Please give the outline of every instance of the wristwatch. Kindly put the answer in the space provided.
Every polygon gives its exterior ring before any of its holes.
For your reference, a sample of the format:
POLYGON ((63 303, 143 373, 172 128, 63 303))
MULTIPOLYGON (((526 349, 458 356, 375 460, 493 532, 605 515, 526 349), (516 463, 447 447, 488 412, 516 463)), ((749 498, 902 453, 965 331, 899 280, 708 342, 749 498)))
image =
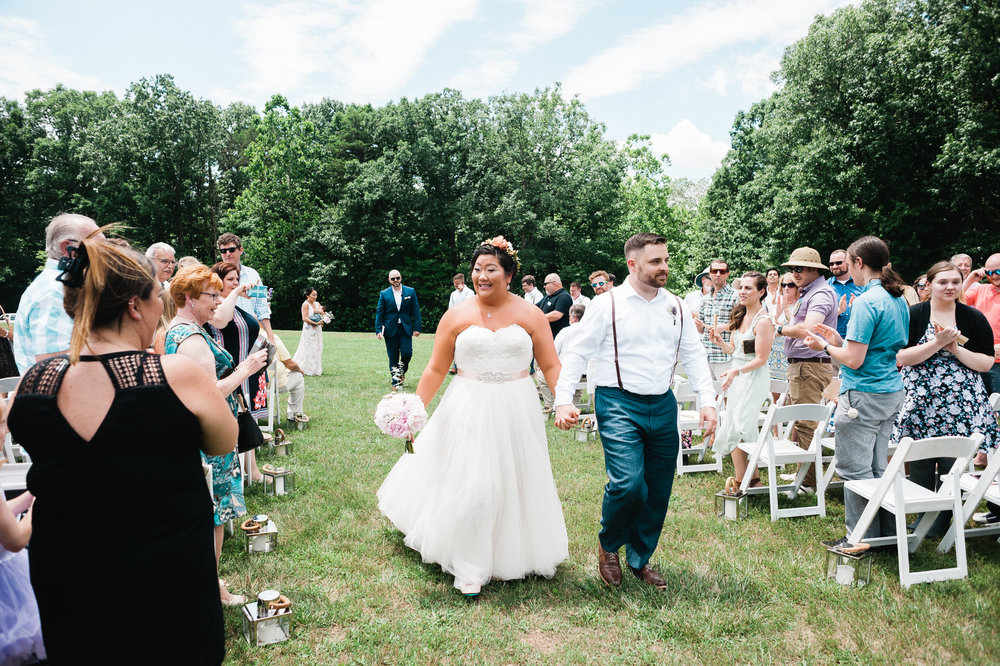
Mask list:
POLYGON ((829 343, 828 343, 824 345, 823 350, 823 351, 829 355, 829 343))
POLYGON ((783 327, 783 325, 778 325, 777 329, 777 333, 779 336, 783 335, 782 331, 783 327))

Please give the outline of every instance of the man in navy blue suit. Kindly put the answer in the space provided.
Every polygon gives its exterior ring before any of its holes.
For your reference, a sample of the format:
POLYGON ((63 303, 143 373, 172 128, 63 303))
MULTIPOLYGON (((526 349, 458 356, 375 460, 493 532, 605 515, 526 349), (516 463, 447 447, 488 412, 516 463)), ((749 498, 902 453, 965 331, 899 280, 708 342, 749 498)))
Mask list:
POLYGON ((412 336, 419 336, 421 327, 420 311, 416 293, 413 288, 402 285, 400 272, 392 269, 388 275, 389 287, 380 292, 377 306, 375 324, 376 337, 385 341, 393 387, 397 387, 402 384, 412 355, 412 336), (393 376, 393 369, 400 365, 399 376, 393 376))

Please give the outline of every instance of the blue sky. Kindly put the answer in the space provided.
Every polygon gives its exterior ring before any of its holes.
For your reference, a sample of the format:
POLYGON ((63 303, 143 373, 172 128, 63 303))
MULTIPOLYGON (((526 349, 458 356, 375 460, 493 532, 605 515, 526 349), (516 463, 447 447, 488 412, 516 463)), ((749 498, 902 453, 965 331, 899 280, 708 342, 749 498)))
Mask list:
POLYGON ((22 98, 25 90, 64 84, 73 88, 124 91, 130 82, 160 73, 173 74, 179 87, 220 104, 242 99, 260 109, 271 94, 282 93, 295 105, 328 97, 377 105, 402 97, 414 98, 452 86, 470 97, 529 90, 562 82, 565 92, 580 95, 592 117, 606 124, 609 137, 620 141, 633 133, 652 135, 654 149, 671 155, 670 176, 696 178, 711 175, 727 149, 734 114, 775 90, 769 78, 786 47, 804 35, 814 17, 851 3, 847 0, 602 1, 598 0, 303 0, 252 3, 220 0, 157 2, 99 0, 0 0, 0 96, 22 98))

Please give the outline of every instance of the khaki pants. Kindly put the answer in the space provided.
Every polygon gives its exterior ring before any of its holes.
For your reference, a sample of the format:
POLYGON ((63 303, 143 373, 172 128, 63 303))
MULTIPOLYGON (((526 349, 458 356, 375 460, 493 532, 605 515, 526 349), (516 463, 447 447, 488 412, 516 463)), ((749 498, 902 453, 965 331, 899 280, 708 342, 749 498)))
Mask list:
MULTIPOLYGON (((832 368, 830 363, 806 362, 794 362, 790 362, 787 370, 788 390, 788 404, 794 405, 801 404, 819 404, 822 400, 822 393, 832 378, 832 368)), ((798 446, 803 449, 808 449, 811 443, 815 431, 818 425, 816 421, 796 421, 795 430, 798 436, 798 446)), ((805 478, 803 484, 817 489, 815 465, 810 464, 810 469, 805 478)))

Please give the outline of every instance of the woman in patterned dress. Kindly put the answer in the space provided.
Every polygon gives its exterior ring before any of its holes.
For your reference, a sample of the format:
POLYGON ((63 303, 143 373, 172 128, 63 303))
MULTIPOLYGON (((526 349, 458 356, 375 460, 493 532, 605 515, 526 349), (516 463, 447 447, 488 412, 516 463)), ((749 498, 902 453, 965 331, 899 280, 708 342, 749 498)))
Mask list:
MULTIPOLYGON (((233 393, 246 378, 265 367, 267 352, 263 350, 250 355, 236 367, 231 355, 217 344, 203 328, 213 317, 220 304, 222 283, 219 277, 206 266, 198 265, 179 272, 171 283, 170 292, 178 311, 168 327, 165 343, 166 354, 180 353, 190 357, 217 379, 217 388, 226 399, 234 417, 237 412, 237 403, 233 393)), ((224 525, 228 520, 246 513, 235 441, 229 454, 204 457, 212 469, 213 498, 215 503, 215 542, 217 563, 220 556, 224 525)), ((241 605, 244 601, 240 595, 231 595, 220 579, 220 593, 223 605, 241 605)))
MULTIPOLYGON (((1000 436, 995 414, 988 401, 988 395, 980 373, 993 366, 993 338, 991 326, 981 312, 956 300, 962 292, 962 278, 958 268, 949 262, 940 261, 928 271, 926 278, 930 288, 930 299, 910 306, 909 344, 897 354, 906 392, 905 400, 896 420, 891 441, 895 445, 904 437, 921 438, 950 435, 969 436, 975 432, 985 434, 980 450, 986 451, 997 446, 1000 436), (963 346, 958 343, 959 334, 969 337, 963 346)), ((954 459, 928 459, 910 462, 910 479, 931 490, 936 490, 935 470, 949 470, 954 459)), ((950 516, 942 513, 930 531, 930 536, 942 536, 947 530, 950 516)))

